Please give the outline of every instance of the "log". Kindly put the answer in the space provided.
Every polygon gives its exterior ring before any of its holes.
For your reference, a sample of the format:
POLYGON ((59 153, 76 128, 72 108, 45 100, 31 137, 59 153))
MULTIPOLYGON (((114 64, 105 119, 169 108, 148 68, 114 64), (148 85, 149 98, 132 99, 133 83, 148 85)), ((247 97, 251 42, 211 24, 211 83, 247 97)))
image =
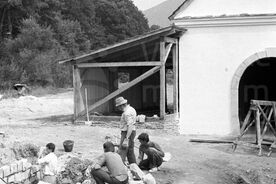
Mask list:
POLYGON ((205 143, 228 143, 232 144, 233 142, 234 141, 228 140, 213 140, 199 139, 190 139, 190 142, 205 143))

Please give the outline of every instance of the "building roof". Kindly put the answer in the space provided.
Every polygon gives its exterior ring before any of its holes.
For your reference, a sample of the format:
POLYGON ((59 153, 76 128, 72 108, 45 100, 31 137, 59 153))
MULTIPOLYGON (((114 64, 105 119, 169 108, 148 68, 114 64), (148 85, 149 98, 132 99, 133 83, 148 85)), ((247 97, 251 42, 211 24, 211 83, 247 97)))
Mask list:
POLYGON ((142 35, 133 37, 124 41, 115 44, 90 52, 90 53, 60 61, 59 62, 60 64, 69 63, 80 63, 97 58, 98 57, 106 56, 110 54, 124 50, 131 47, 139 45, 142 43, 149 42, 156 39, 160 39, 160 37, 167 36, 174 37, 178 37, 186 31, 186 29, 181 28, 174 25, 171 26, 152 31, 142 35))
POLYGON ((192 19, 211 18, 237 17, 252 16, 270 16, 276 14, 276 0, 265 0, 267 1, 259 0, 242 0, 244 1, 236 0, 214 0, 210 1, 190 0, 183 0, 183 2, 169 17, 170 20, 192 19))

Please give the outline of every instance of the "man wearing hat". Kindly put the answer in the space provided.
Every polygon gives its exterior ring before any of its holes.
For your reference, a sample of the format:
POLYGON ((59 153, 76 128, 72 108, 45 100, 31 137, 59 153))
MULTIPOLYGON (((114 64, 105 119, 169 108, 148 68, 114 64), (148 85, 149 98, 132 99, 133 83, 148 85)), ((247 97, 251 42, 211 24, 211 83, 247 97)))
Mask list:
POLYGON ((134 152, 134 139, 136 135, 136 126, 135 128, 136 118, 137 114, 135 109, 128 104, 127 105, 127 100, 122 97, 119 97, 115 99, 116 106, 119 110, 123 112, 121 116, 120 125, 121 133, 121 137, 119 150, 119 154, 120 154, 123 161, 125 161, 126 156, 129 164, 136 163, 136 160, 134 152))

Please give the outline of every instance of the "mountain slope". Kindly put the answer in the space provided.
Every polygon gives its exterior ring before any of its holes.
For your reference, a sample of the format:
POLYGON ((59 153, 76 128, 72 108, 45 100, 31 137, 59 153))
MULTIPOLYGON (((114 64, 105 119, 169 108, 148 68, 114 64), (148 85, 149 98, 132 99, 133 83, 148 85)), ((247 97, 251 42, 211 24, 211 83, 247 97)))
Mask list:
POLYGON ((170 22, 168 18, 184 1, 185 0, 168 0, 164 2, 149 9, 148 9, 143 12, 145 16, 148 20, 150 26, 156 24, 154 25, 158 25, 162 27, 165 27, 170 25, 170 22))

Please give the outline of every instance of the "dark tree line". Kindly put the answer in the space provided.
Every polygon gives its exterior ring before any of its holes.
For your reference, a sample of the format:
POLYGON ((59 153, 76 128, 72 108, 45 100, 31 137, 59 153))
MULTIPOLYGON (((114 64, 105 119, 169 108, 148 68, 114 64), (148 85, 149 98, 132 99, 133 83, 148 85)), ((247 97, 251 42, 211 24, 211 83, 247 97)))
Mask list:
POLYGON ((67 86, 71 84, 71 67, 64 65, 59 65, 57 61, 63 59, 76 56, 128 38, 133 36, 142 34, 149 31, 148 23, 143 14, 134 5, 131 0, 0 0, 0 89, 10 88, 13 84, 18 82, 25 83, 32 85, 51 85, 59 87, 67 86))

